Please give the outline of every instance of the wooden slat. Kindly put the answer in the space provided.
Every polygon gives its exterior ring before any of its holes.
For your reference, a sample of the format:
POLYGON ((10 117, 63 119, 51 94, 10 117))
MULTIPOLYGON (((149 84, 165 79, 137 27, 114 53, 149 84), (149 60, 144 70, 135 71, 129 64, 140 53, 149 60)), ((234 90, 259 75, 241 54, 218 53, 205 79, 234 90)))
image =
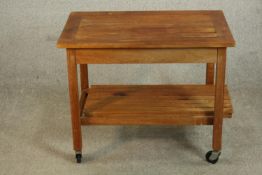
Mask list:
POLYGON ((76 60, 78 64, 112 64, 141 63, 215 63, 217 55, 217 49, 76 49, 76 60))
MULTIPOLYGON (((112 106, 113 105, 116 106, 132 104, 132 105, 136 105, 143 104, 143 106, 158 107, 171 105, 175 105, 179 107, 190 107, 188 106, 197 107, 201 106, 204 107, 213 107, 214 103, 214 100, 201 100, 203 99, 195 100, 181 100, 161 99, 161 103, 159 103, 159 99, 150 98, 138 99, 134 99, 127 97, 126 98, 122 97, 117 97, 115 98, 105 98, 103 102, 106 103, 110 102, 112 106)), ((94 107, 101 102, 101 99, 92 99, 92 101, 89 99, 90 100, 89 105, 94 107)), ((225 100, 225 107, 231 106, 230 100, 225 100)))
POLYGON ((126 114, 127 115, 119 114, 112 114, 110 115, 98 115, 95 117, 83 117, 81 120, 82 125, 139 125, 168 125, 172 124, 181 125, 189 124, 200 125, 211 125, 213 122, 213 118, 212 116, 208 116, 202 117, 204 116, 198 116, 186 115, 182 116, 181 114, 177 115, 156 115, 152 116, 152 114, 148 115, 149 114, 140 115, 134 114, 136 115, 126 114))
MULTIPOLYGON (((173 98, 177 98, 181 99, 186 98, 193 98, 199 96, 199 98, 206 98, 204 99, 210 98, 210 99, 214 98, 214 86, 212 85, 204 85, 206 86, 198 85, 135 85, 131 86, 125 85, 109 85, 95 86, 93 85, 91 89, 88 90, 88 93, 93 95, 90 98, 102 96, 118 96, 125 95, 138 97, 136 96, 152 96, 153 93, 155 95, 153 96, 161 97, 170 96, 173 98), (208 96, 212 96, 211 98, 208 96)), ((225 91, 226 96, 228 93, 228 91, 225 91)), ((224 97, 227 98, 228 96, 224 97)))
MULTIPOLYGON (((81 120, 82 124, 212 124, 214 113, 214 85, 98 85, 96 86, 92 86, 89 90, 89 95, 86 102, 84 112, 85 116, 81 120), (129 93, 135 90, 137 93, 129 93)), ((225 86, 224 117, 231 117, 232 113, 232 106, 230 98, 227 92, 227 88, 225 86)))
MULTIPOLYGON (((150 100, 154 101, 161 100, 168 100, 172 101, 179 100, 188 100, 192 101, 197 100, 210 100, 214 101, 214 97, 212 96, 170 96, 172 95, 166 96, 161 96, 159 95, 155 96, 145 95, 142 97, 150 97, 150 100)), ((93 101, 98 100, 102 100, 106 98, 107 99, 122 99, 122 97, 120 96, 114 96, 114 94, 112 93, 108 94, 104 94, 98 93, 100 94, 93 94, 93 95, 88 97, 89 99, 93 101)), ((137 100, 137 96, 135 95, 130 94, 129 96, 128 94, 128 99, 131 101, 135 101, 137 100)), ((225 101, 229 100, 230 102, 230 97, 225 95, 225 101)))

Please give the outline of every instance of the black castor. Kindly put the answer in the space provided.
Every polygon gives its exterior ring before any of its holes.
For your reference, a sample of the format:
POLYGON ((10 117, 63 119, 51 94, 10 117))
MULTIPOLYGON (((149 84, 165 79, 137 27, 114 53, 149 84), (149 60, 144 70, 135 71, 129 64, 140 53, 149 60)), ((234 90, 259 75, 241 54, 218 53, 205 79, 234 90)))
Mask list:
POLYGON ((206 158, 207 162, 214 164, 219 160, 219 155, 220 157, 221 152, 212 151, 208 151, 206 154, 206 158))
POLYGON ((79 163, 81 163, 82 155, 81 153, 76 153, 75 158, 76 158, 76 162, 79 163))

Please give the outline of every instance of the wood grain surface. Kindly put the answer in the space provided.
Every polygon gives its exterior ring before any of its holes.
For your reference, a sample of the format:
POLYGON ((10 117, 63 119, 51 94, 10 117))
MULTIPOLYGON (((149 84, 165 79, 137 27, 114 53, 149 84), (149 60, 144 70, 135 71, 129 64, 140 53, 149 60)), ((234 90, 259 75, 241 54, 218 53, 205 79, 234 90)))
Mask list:
POLYGON ((74 150, 77 151, 81 151, 82 149, 82 136, 81 132, 80 113, 80 105, 78 100, 79 100, 78 86, 77 71, 77 66, 75 58, 75 54, 74 50, 70 49, 67 49, 67 57, 68 73, 69 93, 70 100, 71 118, 72 130, 73 142, 74 150))
POLYGON ((232 36, 224 15, 222 11, 140 11, 126 12, 72 12, 57 43, 57 47, 62 48, 181 48, 204 47, 227 47, 234 46, 235 42, 232 36))
MULTIPOLYGON (((89 95, 84 108, 84 117, 81 118, 81 124, 194 124, 198 125, 203 124, 213 124, 214 115, 215 85, 96 85, 87 90, 89 95)), ((231 117, 232 113, 232 104, 226 87, 225 86, 224 109, 224 117, 231 117)))
POLYGON ((199 49, 200 48, 188 49, 182 49, 76 49, 76 62, 79 64, 122 64, 141 63, 139 64, 146 63, 215 63, 217 60, 217 49, 213 48, 199 49))

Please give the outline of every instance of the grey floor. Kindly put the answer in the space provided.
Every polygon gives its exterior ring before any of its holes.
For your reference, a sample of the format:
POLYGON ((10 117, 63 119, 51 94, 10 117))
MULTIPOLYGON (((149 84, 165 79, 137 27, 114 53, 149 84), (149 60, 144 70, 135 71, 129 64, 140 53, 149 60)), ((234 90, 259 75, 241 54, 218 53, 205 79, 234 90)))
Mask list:
MULTIPOLYGON (((261 118, 262 110, 262 75, 261 71, 262 39, 261 31, 262 25, 261 17, 262 5, 260 0, 249 1, 241 0, 237 2, 224 0, 215 2, 210 0, 200 0, 183 2, 172 0, 166 1, 162 0, 142 1, 124 1, 120 0, 103 2, 94 0, 71 2, 62 0, 56 1, 27 1, 10 0, 1 2, 0 21, 1 28, 0 33, 0 175, 21 174, 136 174, 233 174, 244 175, 248 174, 257 175, 262 174, 262 122, 261 118), (233 101, 234 111, 233 119, 224 119, 223 136, 223 151, 219 162, 215 165, 208 164, 204 159, 205 153, 211 149, 212 130, 211 126, 189 126, 185 127, 169 126, 97 126, 83 127, 84 156, 83 163, 79 165, 75 163, 72 145, 67 83, 65 51, 54 47, 69 12, 76 10, 149 10, 181 9, 220 9, 224 10, 232 31, 237 41, 237 48, 228 49, 227 81, 233 101)), ((145 65, 119 66, 91 65, 90 70, 90 84, 96 84, 123 83, 127 84, 168 83, 204 83, 204 65, 145 65)))
POLYGON ((204 161, 204 154, 211 148, 211 139, 212 131, 210 126, 197 127, 155 126, 92 126, 83 128, 84 147, 83 151, 84 157, 83 162, 80 166, 74 163, 74 153, 72 150, 70 120, 68 106, 67 91, 54 88, 42 88, 38 87, 23 89, 11 90, 8 86, 1 89, 0 97, 5 103, 1 103, 1 120, 0 124, 1 132, 0 137, 1 141, 0 148, 1 153, 0 160, 0 174, 84 174, 88 173, 95 174, 208 174, 252 174, 261 174, 262 131, 261 122, 261 95, 258 91, 236 90, 231 93, 234 100, 235 112, 233 118, 224 120, 223 145, 223 151, 219 162, 215 165, 211 165, 204 161))

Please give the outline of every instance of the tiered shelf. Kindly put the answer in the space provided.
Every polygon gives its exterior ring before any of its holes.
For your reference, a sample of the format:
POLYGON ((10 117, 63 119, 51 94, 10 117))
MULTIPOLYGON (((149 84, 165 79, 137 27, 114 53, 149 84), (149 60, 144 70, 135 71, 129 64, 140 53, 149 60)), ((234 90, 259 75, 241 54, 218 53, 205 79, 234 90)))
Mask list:
MULTIPOLYGON (((196 125, 213 124, 214 112, 214 97, 215 87, 212 85, 93 85, 88 91, 88 96, 85 103, 81 119, 81 124, 85 125, 88 124, 104 124, 112 125, 119 124, 124 125, 141 124, 145 125, 156 124, 164 124, 168 125, 173 124, 189 124, 196 125)), ((232 106, 229 94, 226 86, 225 85, 224 102, 224 117, 230 118, 232 115, 232 106)))

